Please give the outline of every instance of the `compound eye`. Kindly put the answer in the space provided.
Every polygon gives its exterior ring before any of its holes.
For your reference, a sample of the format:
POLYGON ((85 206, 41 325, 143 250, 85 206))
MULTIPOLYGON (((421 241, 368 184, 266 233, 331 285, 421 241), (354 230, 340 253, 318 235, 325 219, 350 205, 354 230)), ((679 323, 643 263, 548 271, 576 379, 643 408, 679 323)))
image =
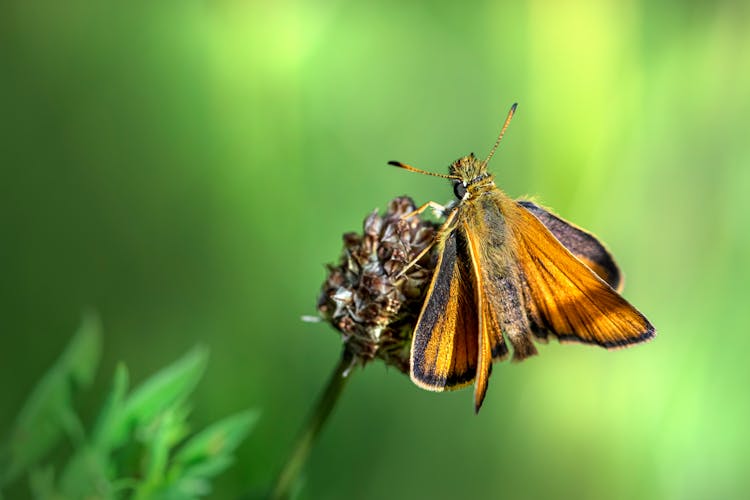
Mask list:
POLYGON ((466 191, 466 186, 461 182, 456 182, 454 185, 454 193, 456 197, 460 200, 462 200, 466 194, 467 190, 466 191))

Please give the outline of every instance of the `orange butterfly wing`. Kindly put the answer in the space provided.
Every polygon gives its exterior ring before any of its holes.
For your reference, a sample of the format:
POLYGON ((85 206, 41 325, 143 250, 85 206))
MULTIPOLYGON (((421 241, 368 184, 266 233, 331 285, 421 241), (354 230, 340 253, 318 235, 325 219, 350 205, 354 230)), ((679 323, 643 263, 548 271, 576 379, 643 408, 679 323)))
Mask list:
POLYGON ((444 241, 439 243, 437 264, 412 340, 410 370, 411 379, 419 386, 425 389, 435 391, 452 390, 467 386, 473 382, 477 369, 478 341, 477 332, 479 331, 474 289, 471 276, 465 260, 457 257, 457 230, 451 230, 444 241))
POLYGON ((518 203, 540 220, 556 239, 576 257, 589 267, 615 290, 621 291, 623 283, 622 275, 613 257, 606 248, 595 236, 572 223, 563 219, 548 209, 540 206, 529 200, 519 199, 518 203))
POLYGON ((526 305, 530 318, 537 328, 536 335, 544 337, 547 332, 554 334, 562 343, 567 341, 594 344, 607 348, 619 348, 654 338, 655 329, 643 315, 563 246, 537 218, 517 203, 509 199, 504 199, 499 202, 500 209, 504 216, 513 248, 525 282, 526 305))

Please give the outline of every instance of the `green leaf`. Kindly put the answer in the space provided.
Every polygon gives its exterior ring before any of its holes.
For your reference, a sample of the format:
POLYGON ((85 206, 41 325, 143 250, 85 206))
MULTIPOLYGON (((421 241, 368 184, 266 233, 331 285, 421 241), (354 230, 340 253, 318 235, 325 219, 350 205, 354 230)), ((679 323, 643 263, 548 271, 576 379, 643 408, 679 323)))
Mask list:
POLYGON ((119 417, 108 428, 107 432, 109 445, 114 448, 125 443, 129 433, 139 426, 146 425, 161 413, 174 405, 184 402, 199 381, 205 369, 208 354, 205 348, 197 347, 171 365, 158 372, 147 380, 131 393, 125 402, 119 417))
POLYGON ((78 449, 68 462, 60 479, 59 488, 63 498, 82 498, 91 499, 110 498, 113 488, 107 475, 108 456, 89 446, 85 446, 78 449))
POLYGON ((194 436, 182 446, 175 455, 172 463, 175 474, 193 477, 212 477, 220 472, 230 465, 232 461, 231 454, 247 436, 258 419, 258 412, 248 410, 223 419, 213 424, 194 436))
POLYGON ((81 442, 84 438, 82 429, 71 403, 73 389, 90 385, 95 373, 101 353, 101 337, 99 319, 91 313, 84 317, 81 325, 64 352, 36 386, 21 409, 4 450, 0 465, 0 485, 9 484, 52 449, 66 432, 81 442))
POLYGON ((183 402, 195 387, 202 376, 206 365, 208 354, 207 349, 200 347, 196 347, 171 365, 158 372, 147 380, 132 393, 128 399, 125 410, 128 415, 138 417, 138 421, 145 421, 152 418, 162 411, 176 403, 183 402))
POLYGON ((160 500, 175 499, 194 499, 208 495, 211 491, 211 485, 209 481, 201 478, 181 478, 178 482, 164 492, 160 500))
POLYGON ((145 446, 145 454, 141 461, 141 469, 139 475, 142 479, 135 498, 149 498, 151 493, 165 482, 170 455, 175 444, 182 440, 187 433, 187 418, 189 411, 182 405, 177 405, 162 412, 147 428, 141 429, 138 436, 145 446))
POLYGON ((111 460, 107 437, 107 433, 122 411, 129 383, 128 371, 124 364, 119 363, 116 368, 111 388, 91 434, 90 443, 77 450, 64 469, 60 482, 60 488, 65 498, 111 498, 115 489, 108 476, 108 466, 111 460))
POLYGON ((196 386, 203 375, 208 357, 208 350, 197 346, 180 359, 155 374, 134 390, 124 403, 122 411, 109 428, 107 442, 112 449, 122 445, 127 441, 128 435, 137 427, 146 425, 164 411, 173 406, 184 402, 196 386))
POLYGON ((232 453, 248 434, 259 416, 256 411, 245 411, 217 422, 191 438, 175 453, 170 463, 168 474, 159 482, 153 482, 147 487, 142 484, 134 498, 144 498, 164 500, 193 500, 208 495, 211 490, 210 478, 224 470, 233 463, 232 453))
POLYGON ((98 417, 91 436, 91 441, 94 447, 104 454, 111 451, 111 435, 115 426, 118 422, 123 410, 129 383, 129 377, 127 368, 123 363, 119 363, 116 368, 112 387, 103 408, 98 417))
POLYGON ((184 476, 192 479, 201 478, 211 478, 226 470, 234 461, 234 457, 221 455, 208 458, 204 461, 193 464, 182 473, 184 476))

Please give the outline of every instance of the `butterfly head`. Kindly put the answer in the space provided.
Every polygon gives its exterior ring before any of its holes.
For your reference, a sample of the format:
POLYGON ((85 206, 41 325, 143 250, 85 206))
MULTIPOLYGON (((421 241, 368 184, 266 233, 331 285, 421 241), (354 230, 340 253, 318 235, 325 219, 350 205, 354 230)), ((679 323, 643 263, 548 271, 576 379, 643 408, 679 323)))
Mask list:
POLYGON ((493 184, 493 176, 487 170, 487 162, 477 159, 474 152, 457 160, 450 165, 450 173, 449 178, 453 179, 454 193, 458 199, 465 199, 469 195, 476 191, 479 187, 493 184))

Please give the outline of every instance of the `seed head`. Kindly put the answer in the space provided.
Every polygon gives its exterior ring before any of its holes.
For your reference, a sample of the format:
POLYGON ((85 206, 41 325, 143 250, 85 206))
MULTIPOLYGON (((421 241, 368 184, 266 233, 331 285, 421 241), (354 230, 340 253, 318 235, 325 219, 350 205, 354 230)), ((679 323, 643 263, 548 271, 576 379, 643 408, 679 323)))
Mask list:
POLYGON ((405 220, 401 217, 415 209, 413 199, 404 196, 392 199, 384 216, 380 216, 376 210, 366 217, 363 224, 363 234, 347 233, 343 236, 344 246, 339 266, 327 265, 328 273, 318 300, 318 310, 322 318, 332 324, 341 334, 346 353, 362 364, 377 358, 405 373, 409 372, 409 352, 412 334, 420 312, 423 299, 435 266, 436 257, 430 252, 399 276, 406 266, 427 246, 432 242, 438 225, 416 215, 405 220))

